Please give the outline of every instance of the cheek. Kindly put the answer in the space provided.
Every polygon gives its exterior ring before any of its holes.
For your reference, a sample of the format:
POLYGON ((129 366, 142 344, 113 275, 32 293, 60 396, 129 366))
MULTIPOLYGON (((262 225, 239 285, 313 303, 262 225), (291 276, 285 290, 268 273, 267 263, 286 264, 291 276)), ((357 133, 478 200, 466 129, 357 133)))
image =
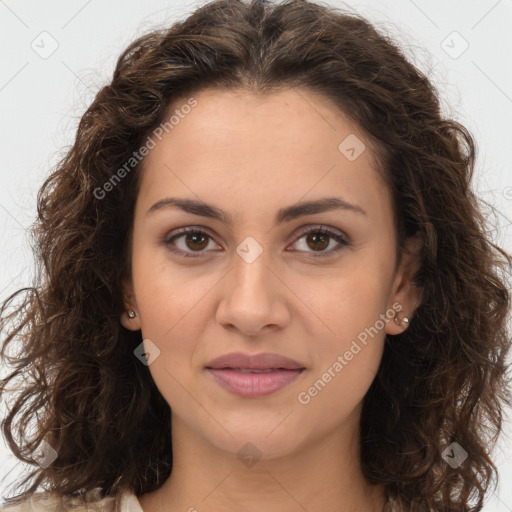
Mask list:
POLYGON ((195 328, 200 332, 199 325, 189 321, 191 316, 198 317, 197 308, 203 303, 208 292, 215 284, 215 276, 210 272, 204 271, 200 276, 196 268, 179 268, 176 264, 172 264, 165 251, 157 247, 151 248, 147 242, 148 248, 143 248, 133 257, 133 279, 142 326, 143 336, 157 339, 166 344, 171 343, 176 337, 178 329, 181 337, 184 333, 184 329, 195 328))
MULTIPOLYGON (((190 393, 196 395, 194 388, 194 377, 196 373, 194 362, 197 355, 198 339, 200 339, 201 326, 193 320, 198 318, 192 315, 191 308, 181 294, 175 296, 167 294, 162 302, 155 302, 153 308, 148 300, 143 309, 142 335, 145 340, 149 338, 158 348, 159 354, 149 366, 149 370, 156 386, 172 410, 185 411, 190 408, 190 393)), ((201 314, 197 305, 192 311, 196 314, 201 314)))
POLYGON ((301 390, 305 395, 300 403, 308 402, 306 409, 310 412, 317 409, 320 414, 323 408, 338 410, 338 419, 349 413, 363 398, 377 372, 382 356, 384 345, 386 320, 391 317, 391 311, 386 318, 386 309, 389 290, 387 268, 380 268, 362 259, 345 270, 340 269, 336 277, 330 279, 328 289, 323 294, 318 286, 304 288, 299 292, 308 293, 306 302, 314 314, 310 327, 309 338, 313 341, 310 348, 315 358, 315 366, 310 379, 306 381, 301 390), (369 267, 374 269, 372 273, 368 272, 369 267))
POLYGON ((352 341, 359 337, 364 338, 364 333, 370 329, 375 334, 375 329, 384 331, 385 326, 380 319, 386 310, 389 294, 390 275, 386 267, 379 268, 378 263, 367 259, 359 258, 354 255, 351 262, 347 259, 343 267, 330 273, 328 280, 312 280, 304 277, 297 281, 294 290, 303 300, 310 310, 312 320, 310 326, 317 351, 322 361, 348 349, 352 341))
POLYGON ((163 265, 144 259, 142 253, 133 263, 133 280, 137 298, 137 306, 141 323, 142 337, 154 343, 160 352, 157 358, 150 364, 149 369, 158 388, 170 405, 181 398, 183 387, 189 379, 194 355, 206 321, 208 317, 204 309, 206 304, 205 296, 214 283, 211 278, 191 280, 186 272, 170 272, 168 264, 163 265))
POLYGON ((300 390, 302 395, 297 396, 297 402, 303 407, 308 420, 314 422, 314 414, 323 415, 329 410, 331 416, 323 418, 327 425, 333 426, 348 416, 361 401, 375 378, 382 356, 385 339, 387 289, 375 275, 370 280, 367 274, 358 274, 354 272, 333 281, 326 296, 320 295, 311 296, 313 309, 322 320, 315 323, 314 332, 310 333, 313 341, 312 348, 316 361, 315 368, 300 390))

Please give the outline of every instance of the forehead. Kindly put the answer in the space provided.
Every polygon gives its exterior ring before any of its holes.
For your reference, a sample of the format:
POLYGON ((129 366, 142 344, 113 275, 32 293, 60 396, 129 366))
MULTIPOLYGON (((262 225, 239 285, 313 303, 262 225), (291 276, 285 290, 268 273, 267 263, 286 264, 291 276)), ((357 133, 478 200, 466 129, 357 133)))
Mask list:
POLYGON ((304 89, 291 88, 264 95, 256 94, 243 89, 231 90, 207 89, 193 95, 196 105, 192 108, 182 108, 190 103, 190 97, 183 97, 174 101, 169 109, 167 119, 173 115, 173 119, 145 160, 140 190, 140 200, 144 202, 159 200, 167 191, 174 196, 177 190, 187 197, 218 199, 224 203, 228 198, 234 206, 238 198, 242 207, 248 196, 264 205, 288 203, 325 196, 327 192, 337 192, 349 201, 375 205, 376 209, 389 206, 389 191, 374 167, 373 154, 363 132, 328 99, 304 89))

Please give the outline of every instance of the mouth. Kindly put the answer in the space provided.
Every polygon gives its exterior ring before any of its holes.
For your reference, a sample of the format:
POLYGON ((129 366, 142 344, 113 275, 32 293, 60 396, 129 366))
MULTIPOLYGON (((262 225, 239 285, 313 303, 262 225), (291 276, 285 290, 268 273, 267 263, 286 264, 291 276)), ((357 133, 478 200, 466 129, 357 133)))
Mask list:
POLYGON ((267 353, 254 355, 239 353, 233 353, 216 359, 204 368, 221 387, 233 394, 247 398, 256 398, 272 394, 287 386, 297 379, 306 369, 303 365, 293 360, 280 355, 267 353))

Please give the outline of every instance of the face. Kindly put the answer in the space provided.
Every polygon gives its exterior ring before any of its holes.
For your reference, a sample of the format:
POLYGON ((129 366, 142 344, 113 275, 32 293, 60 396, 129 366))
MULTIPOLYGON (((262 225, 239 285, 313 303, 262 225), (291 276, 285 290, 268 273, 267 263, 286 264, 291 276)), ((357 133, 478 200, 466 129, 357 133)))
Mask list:
MULTIPOLYGON (((405 329, 392 320, 397 310, 410 319, 418 299, 410 282, 413 260, 404 255, 401 268, 395 273, 395 234, 390 191, 372 166, 370 148, 362 132, 327 100, 303 89, 291 89, 261 97, 246 91, 204 90, 193 97, 197 103, 168 130, 146 157, 134 218, 131 278, 123 283, 128 305, 138 313, 132 320, 123 314, 121 321, 129 330, 141 329, 153 379, 172 410, 173 428, 189 432, 219 449, 234 453, 250 441, 269 459, 312 446, 320 440, 354 431, 359 420, 362 400, 376 374, 382 355, 386 333, 399 334, 405 329), (319 206, 300 209, 302 203, 331 199, 330 208, 319 206), (211 205, 208 210, 171 202, 169 198, 211 205), (235 353, 246 357, 214 362, 217 358, 235 353), (264 353, 275 356, 250 359, 264 353)), ((187 103, 187 98, 173 105, 173 111, 187 103)))

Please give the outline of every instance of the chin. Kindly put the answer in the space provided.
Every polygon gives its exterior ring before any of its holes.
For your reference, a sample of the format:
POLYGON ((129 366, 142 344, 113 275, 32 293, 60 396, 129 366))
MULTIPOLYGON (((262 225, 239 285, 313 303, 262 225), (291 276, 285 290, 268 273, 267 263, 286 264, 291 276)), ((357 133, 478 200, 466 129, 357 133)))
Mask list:
POLYGON ((287 414, 269 413, 237 414, 235 418, 224 417, 223 425, 231 436, 222 429, 222 434, 212 438, 210 430, 208 435, 203 431, 207 440, 217 448, 241 458, 245 456, 270 460, 286 456, 296 451, 305 440, 304 434, 299 427, 286 419, 287 414))

